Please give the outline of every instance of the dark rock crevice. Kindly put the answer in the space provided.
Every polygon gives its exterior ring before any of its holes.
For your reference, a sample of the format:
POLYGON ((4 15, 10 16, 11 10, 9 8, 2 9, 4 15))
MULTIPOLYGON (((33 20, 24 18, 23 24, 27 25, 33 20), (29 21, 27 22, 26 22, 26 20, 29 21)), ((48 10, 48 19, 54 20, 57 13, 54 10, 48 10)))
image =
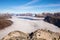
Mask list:
POLYGON ((51 16, 46 16, 44 20, 45 21, 49 23, 53 24, 59 27, 60 29, 60 18, 59 17, 51 16))

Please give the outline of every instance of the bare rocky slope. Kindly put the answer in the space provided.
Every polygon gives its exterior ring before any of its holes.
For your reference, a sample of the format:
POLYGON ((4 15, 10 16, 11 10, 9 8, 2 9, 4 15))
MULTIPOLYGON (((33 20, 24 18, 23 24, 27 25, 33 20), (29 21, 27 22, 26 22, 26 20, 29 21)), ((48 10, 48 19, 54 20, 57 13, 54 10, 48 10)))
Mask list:
POLYGON ((60 33, 56 33, 49 30, 45 30, 39 29, 34 32, 33 33, 32 40, 60 40, 60 33))
POLYGON ((39 30, 35 30, 37 31, 30 33, 32 34, 28 34, 20 31, 15 31, 11 32, 3 38, 1 39, 4 40, 60 40, 60 33, 56 33, 49 30, 37 29, 39 30))
POLYGON ((60 16, 46 16, 44 20, 45 21, 55 25, 59 27, 60 29, 60 16))
POLYGON ((10 20, 8 20, 0 19, 0 30, 10 26, 10 24, 11 26, 13 22, 10 20))

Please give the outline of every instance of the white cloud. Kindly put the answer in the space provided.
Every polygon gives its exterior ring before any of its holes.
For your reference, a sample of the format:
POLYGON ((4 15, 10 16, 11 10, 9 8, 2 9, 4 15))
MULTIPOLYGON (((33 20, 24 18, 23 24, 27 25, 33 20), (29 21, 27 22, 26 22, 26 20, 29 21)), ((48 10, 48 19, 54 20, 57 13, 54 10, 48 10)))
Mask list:
POLYGON ((28 9, 29 11, 29 9, 38 8, 43 8, 52 7, 56 7, 60 6, 60 4, 47 4, 49 5, 44 5, 32 6, 21 6, 13 7, 11 8, 17 10, 21 9, 19 10, 24 10, 28 9))
POLYGON ((24 5, 25 6, 27 6, 34 3, 40 1, 38 0, 33 0, 29 2, 24 5))
MULTIPOLYGON (((30 11, 30 12, 33 12, 34 11, 37 12, 38 10, 41 10, 45 8, 47 9, 48 6, 50 9, 51 7, 56 7, 56 8, 60 6, 60 4, 48 4, 48 5, 38 5, 38 6, 16 6, 16 7, 11 7, 10 9, 5 9, 5 10, 2 10, 2 12, 11 12, 11 13, 18 13, 18 12, 29 12, 30 11), (37 9, 39 9, 37 10, 37 9), (40 9, 41 8, 41 9, 40 9), (33 10, 32 9, 33 9, 33 10), (37 10, 37 11, 36 11, 37 10)), ((59 8, 54 10, 60 10, 59 8)), ((53 11, 53 9, 51 9, 53 11)), ((43 11, 44 11, 44 10, 43 11)), ((49 10, 48 11, 49 11, 49 10)))

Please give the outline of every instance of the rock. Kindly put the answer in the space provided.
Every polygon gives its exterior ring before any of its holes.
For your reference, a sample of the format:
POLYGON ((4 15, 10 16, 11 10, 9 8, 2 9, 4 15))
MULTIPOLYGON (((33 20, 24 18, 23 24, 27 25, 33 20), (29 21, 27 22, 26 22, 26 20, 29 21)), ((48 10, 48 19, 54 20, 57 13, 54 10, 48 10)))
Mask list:
POLYGON ((37 30, 34 32, 32 33, 34 33, 32 39, 30 40, 60 40, 60 34, 58 33, 52 32, 48 30, 49 31, 45 30, 41 30, 43 29, 39 30, 41 29, 37 30))
POLYGON ((44 20, 45 21, 49 23, 53 24, 59 27, 60 29, 60 17, 50 16, 46 16, 44 20))
POLYGON ((20 31, 12 31, 14 32, 10 32, 9 34, 2 38, 2 40, 29 40, 29 35, 20 31))
POLYGON ((10 20, 6 20, 2 19, 1 21, 0 19, 0 30, 5 28, 11 25, 12 25, 13 22, 10 20))
POLYGON ((53 32, 49 30, 38 29, 37 31, 36 29, 36 31, 29 34, 19 31, 15 31, 11 32, 0 40, 60 40, 60 33, 53 32))

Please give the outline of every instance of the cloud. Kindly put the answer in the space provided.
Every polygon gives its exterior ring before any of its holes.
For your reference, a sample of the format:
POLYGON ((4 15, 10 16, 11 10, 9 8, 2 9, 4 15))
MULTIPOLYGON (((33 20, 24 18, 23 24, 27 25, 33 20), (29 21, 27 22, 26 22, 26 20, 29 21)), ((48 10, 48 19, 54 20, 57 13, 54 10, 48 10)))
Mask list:
POLYGON ((60 6, 60 4, 50 4, 46 5, 40 5, 40 7, 53 7, 60 6))
POLYGON ((33 0, 25 4, 23 5, 26 6, 27 6, 34 3, 40 1, 38 0, 33 0))
POLYGON ((60 8, 56 8, 59 7, 60 7, 60 4, 50 4, 46 5, 41 5, 35 6, 37 5, 33 6, 20 6, 12 7, 8 9, 4 10, 1 11, 4 12, 9 12, 13 13, 26 12, 36 12, 40 11, 43 12, 47 10, 47 11, 51 11, 49 10, 54 11, 55 10, 56 11, 60 10, 60 8), (55 9, 46 10, 49 8, 50 8, 53 7, 54 8, 55 6, 55 9))
POLYGON ((32 5, 32 7, 28 5, 35 3, 39 1, 40 0, 33 0, 21 6, 16 6, 11 8, 14 9, 29 9, 34 7, 32 5))
POLYGON ((51 7, 49 8, 54 7, 59 7, 60 5, 60 4, 47 4, 49 5, 44 5, 32 6, 22 6, 12 7, 12 9, 17 9, 24 10, 28 9, 29 11, 29 9, 38 8, 44 8, 51 7))

